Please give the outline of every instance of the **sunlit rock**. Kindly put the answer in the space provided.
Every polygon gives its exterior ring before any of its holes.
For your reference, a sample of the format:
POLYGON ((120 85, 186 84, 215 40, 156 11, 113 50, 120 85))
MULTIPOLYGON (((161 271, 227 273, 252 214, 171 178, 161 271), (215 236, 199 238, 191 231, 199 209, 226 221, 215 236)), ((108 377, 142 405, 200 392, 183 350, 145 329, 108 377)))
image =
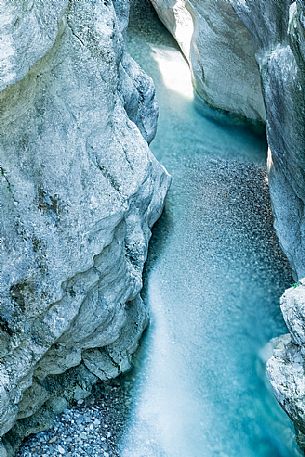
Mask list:
POLYGON ((195 87, 198 94, 206 101, 213 106, 229 112, 255 120, 262 121, 265 117, 265 111, 261 88, 261 84, 259 72, 255 58, 255 54, 258 49, 254 43, 250 33, 237 16, 233 8, 227 0, 195 0, 191 1, 185 0, 151 0, 162 21, 174 36, 190 63, 195 87))

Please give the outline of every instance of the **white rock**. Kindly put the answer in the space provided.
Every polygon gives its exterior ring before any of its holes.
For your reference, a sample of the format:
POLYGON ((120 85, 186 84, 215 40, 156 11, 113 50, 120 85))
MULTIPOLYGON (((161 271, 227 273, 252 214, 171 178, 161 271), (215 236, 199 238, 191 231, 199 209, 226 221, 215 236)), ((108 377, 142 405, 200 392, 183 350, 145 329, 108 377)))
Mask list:
MULTIPOLYGON (((142 285, 142 271, 146 256, 151 227, 160 214, 170 178, 150 152, 147 143, 154 135, 157 119, 157 110, 152 82, 126 53, 122 33, 126 24, 128 2, 90 2, 45 0, 12 2, 5 0, 1 6, 0 39, 3 50, 0 54, 0 210, 0 353, 1 358, 0 383, 0 436, 12 428, 18 413, 30 415, 35 414, 48 397, 56 398, 57 392, 39 384, 47 376, 58 375, 78 365, 77 376, 84 380, 75 384, 77 400, 90 394, 90 385, 98 379, 90 370, 108 378, 126 369, 147 321, 147 312, 139 295, 142 285), (100 353, 108 364, 102 367, 100 353), (135 317, 139 325, 135 330, 133 323, 135 317), (86 360, 87 369, 80 362, 86 360)), ((60 394, 61 402, 50 402, 58 411, 66 406, 65 396, 73 397, 72 385, 60 394)), ((18 438, 24 432, 19 427, 18 438)), ((63 382, 57 388, 63 389, 63 382)))
POLYGON ((227 0, 151 0, 161 20, 176 39, 190 63, 194 78, 195 87, 198 94, 210 104, 218 108, 255 120, 265 120, 265 110, 258 67, 254 57, 257 47, 253 41, 249 32, 236 14, 233 8, 227 0))
POLYGON ((58 451, 61 455, 65 454, 65 449, 63 447, 59 445, 58 447, 58 451))
POLYGON ((305 340, 304 336, 305 320, 305 286, 302 281, 297 285, 287 290, 281 298, 281 309, 286 323, 290 333, 273 340, 274 348, 272 357, 267 361, 267 373, 277 398, 281 405, 287 412, 296 425, 300 444, 304 446, 305 420, 305 371, 304 367, 305 349, 305 340))

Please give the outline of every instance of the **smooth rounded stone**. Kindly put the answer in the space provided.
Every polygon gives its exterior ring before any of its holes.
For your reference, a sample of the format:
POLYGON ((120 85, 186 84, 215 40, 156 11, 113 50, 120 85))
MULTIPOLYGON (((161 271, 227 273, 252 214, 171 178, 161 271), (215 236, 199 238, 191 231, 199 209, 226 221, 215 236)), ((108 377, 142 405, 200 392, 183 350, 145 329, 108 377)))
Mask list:
POLYGON ((65 453, 65 449, 61 446, 59 445, 57 449, 58 449, 58 452, 62 455, 66 454, 65 453))
POLYGON ((129 368, 131 358, 147 322, 147 311, 139 295, 142 285, 142 273, 152 226, 159 216, 170 181, 168 174, 151 153, 147 144, 155 135, 158 111, 152 82, 126 52, 123 35, 127 24, 128 2, 113 1, 101 2, 23 0, 19 2, 4 1, 1 5, 0 110, 0 336, 0 436, 6 434, 3 441, 10 455, 25 435, 51 425, 55 415, 66 407, 67 403, 87 397, 99 375, 108 379, 129 368), (94 358, 94 348, 100 348, 108 362, 103 368, 98 355, 94 358))

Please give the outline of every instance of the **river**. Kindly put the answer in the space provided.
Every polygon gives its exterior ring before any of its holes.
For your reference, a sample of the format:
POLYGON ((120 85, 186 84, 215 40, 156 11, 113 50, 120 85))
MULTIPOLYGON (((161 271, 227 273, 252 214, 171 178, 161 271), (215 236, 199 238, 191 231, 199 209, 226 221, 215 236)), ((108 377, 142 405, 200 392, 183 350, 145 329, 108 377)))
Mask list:
POLYGON ((175 43, 153 13, 148 4, 142 3, 142 10, 133 13, 129 34, 129 49, 134 58, 154 80, 160 108, 159 129, 150 149, 174 177, 164 213, 154 230, 149 252, 143 296, 151 311, 151 322, 136 360, 130 417, 121 444, 121 457, 262 457, 297 456, 291 422, 276 402, 265 377, 265 361, 270 352, 270 340, 286 331, 278 304, 279 296, 292 281, 289 267, 280 250, 273 226, 265 168, 266 144, 264 136, 202 105, 195 100, 188 66, 175 43))

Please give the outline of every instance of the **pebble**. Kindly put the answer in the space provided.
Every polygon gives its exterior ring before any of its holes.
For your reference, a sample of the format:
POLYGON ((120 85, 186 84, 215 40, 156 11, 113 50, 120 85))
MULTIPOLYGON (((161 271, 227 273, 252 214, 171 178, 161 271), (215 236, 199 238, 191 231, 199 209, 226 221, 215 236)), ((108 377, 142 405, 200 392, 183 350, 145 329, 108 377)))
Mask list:
POLYGON ((128 408, 125 404, 130 395, 131 389, 129 377, 127 376, 125 381, 124 377, 95 386, 93 395, 81 401, 76 401, 75 406, 67 410, 57 418, 51 430, 34 435, 25 440, 16 457, 57 457, 61 456, 68 457, 119 457, 118 445, 122 432, 125 428, 125 419, 128 413, 128 408), (100 430, 104 430, 103 435, 100 430))

